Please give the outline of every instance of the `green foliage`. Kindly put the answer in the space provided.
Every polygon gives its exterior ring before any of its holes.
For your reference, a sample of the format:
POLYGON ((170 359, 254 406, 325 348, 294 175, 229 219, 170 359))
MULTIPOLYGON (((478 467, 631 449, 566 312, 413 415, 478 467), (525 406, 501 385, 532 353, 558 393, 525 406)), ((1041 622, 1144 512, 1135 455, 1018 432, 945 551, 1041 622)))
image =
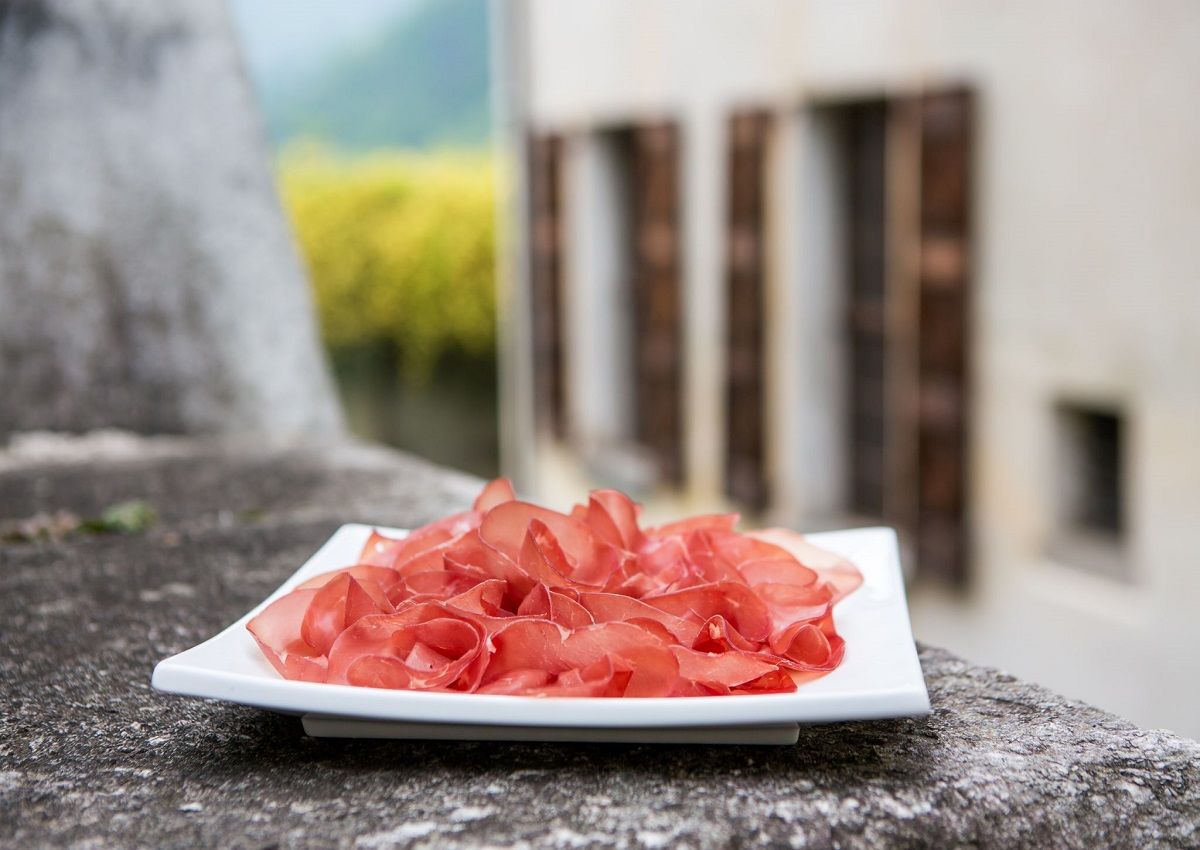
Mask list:
POLYGON ((383 344, 393 348, 408 379, 427 379, 438 364, 450 360, 492 365, 495 357, 494 227, 494 184, 490 160, 481 154, 376 154, 356 159, 339 159, 311 148, 290 150, 281 159, 281 187, 312 281, 323 337, 335 356, 376 349, 383 344))
POLYGON ((144 500, 136 499, 114 504, 105 510, 100 517, 84 521, 81 528, 94 533, 121 533, 128 534, 146 531, 156 523, 157 515, 152 506, 144 500))
POLYGON ((266 92, 265 111, 271 137, 278 143, 301 137, 316 137, 341 149, 362 151, 383 147, 419 148, 440 145, 480 145, 489 136, 489 56, 487 6, 485 0, 425 0, 363 47, 342 55, 312 80, 298 79, 281 92, 266 92))

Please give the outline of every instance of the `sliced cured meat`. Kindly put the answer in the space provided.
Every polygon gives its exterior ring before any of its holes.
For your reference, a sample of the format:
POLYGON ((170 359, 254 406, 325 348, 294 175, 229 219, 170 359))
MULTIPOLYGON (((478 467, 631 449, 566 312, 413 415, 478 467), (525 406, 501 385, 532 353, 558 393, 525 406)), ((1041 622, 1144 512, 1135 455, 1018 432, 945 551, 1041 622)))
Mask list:
POLYGON ((497 478, 486 485, 474 502, 473 510, 480 515, 484 514, 502 503, 517 500, 510 480, 506 478, 497 478))
POLYGON ((349 626, 366 615, 392 613, 394 609, 383 590, 372 581, 359 582, 347 572, 343 572, 317 589, 307 607, 301 622, 301 638, 321 655, 327 654, 334 641, 349 626))
POLYGON ((318 591, 314 588, 294 590, 273 602, 247 623, 247 627, 270 663, 285 678, 306 681, 325 681, 326 660, 319 651, 304 640, 301 633, 302 622, 309 604, 318 591))
POLYGON ((843 558, 809 543, 801 534, 785 529, 773 528, 750 533, 746 535, 775 545, 787 551, 803 565, 818 572, 822 579, 830 583, 835 589, 833 603, 835 604, 861 586, 863 580, 862 575, 850 562, 843 558))
POLYGON ((734 514, 691 517, 654 528, 642 528, 639 507, 621 492, 600 489, 565 514, 517 500, 510 482, 500 478, 484 487, 470 511, 446 517, 399 538, 372 532, 354 565, 309 579, 262 610, 247 626, 267 660, 281 676, 292 680, 393 689, 434 690, 546 698, 605 697, 641 698, 746 695, 786 692, 839 666, 847 649, 834 624, 833 607, 862 583, 853 565, 808 543, 801 535, 778 529, 739 535, 734 514))

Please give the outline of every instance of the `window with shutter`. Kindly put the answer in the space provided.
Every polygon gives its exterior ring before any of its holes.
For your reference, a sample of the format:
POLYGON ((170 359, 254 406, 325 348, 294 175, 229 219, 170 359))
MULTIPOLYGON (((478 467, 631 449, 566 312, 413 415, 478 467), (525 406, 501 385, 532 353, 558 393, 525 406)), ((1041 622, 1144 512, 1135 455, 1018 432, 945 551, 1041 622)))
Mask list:
POLYGON ((562 266, 561 175, 562 141, 558 135, 533 135, 529 141, 528 181, 530 218, 530 294, 533 355, 535 418, 538 428, 561 438, 565 430, 565 408, 562 345, 562 266))
POLYGON ((885 367, 888 354, 885 243, 885 159, 887 110, 884 102, 862 102, 842 107, 846 168, 846 236, 848 376, 849 510, 863 518, 884 518, 887 481, 886 450, 890 434, 885 385, 885 367))
POLYGON ((917 452, 916 553, 920 571, 954 581, 965 579, 969 544, 967 533, 967 449, 969 386, 970 237, 972 110, 970 93, 960 90, 922 95, 919 105, 920 124, 919 239, 916 438, 917 452))
POLYGON ((771 116, 761 110, 736 114, 731 118, 729 135, 726 366, 726 491, 730 497, 749 508, 760 511, 768 505, 769 495, 765 467, 765 379, 764 375, 765 245, 765 189, 767 148, 771 116))
POLYGON ((956 582, 965 579, 967 567, 967 460, 969 355, 971 100, 968 91, 950 90, 894 100, 853 101, 825 106, 821 114, 835 123, 841 144, 838 165, 844 181, 842 193, 847 353, 847 507, 857 518, 882 520, 899 528, 913 550, 919 572, 956 582))
POLYGON ((631 270, 634 314, 634 358, 637 441, 653 455, 662 480, 678 486, 682 480, 682 391, 681 354, 682 350, 679 139, 677 128, 668 122, 635 127, 632 137, 632 191, 633 245, 631 270))

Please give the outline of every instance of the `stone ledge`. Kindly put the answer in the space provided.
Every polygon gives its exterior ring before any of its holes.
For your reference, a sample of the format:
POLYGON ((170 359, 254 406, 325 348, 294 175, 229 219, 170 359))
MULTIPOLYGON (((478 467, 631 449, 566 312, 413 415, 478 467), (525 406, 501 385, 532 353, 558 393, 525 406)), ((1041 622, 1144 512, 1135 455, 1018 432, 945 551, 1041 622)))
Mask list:
POLYGON ((926 719, 807 727, 791 749, 317 741, 303 737, 296 719, 221 704, 163 697, 148 688, 154 662, 207 637, 263 597, 346 518, 411 526, 467 503, 475 482, 395 453, 342 446, 261 450, 197 442, 162 457, 17 465, 0 474, 0 519, 61 508, 87 513, 124 498, 150 498, 161 522, 146 533, 0 545, 0 788, 0 844, 11 846, 324 846, 349 847, 518 845, 535 847, 780 845, 826 847, 888 846, 1185 847, 1200 844, 1200 745, 1166 733, 1142 730, 1103 712, 933 648, 920 649, 935 712, 926 719))

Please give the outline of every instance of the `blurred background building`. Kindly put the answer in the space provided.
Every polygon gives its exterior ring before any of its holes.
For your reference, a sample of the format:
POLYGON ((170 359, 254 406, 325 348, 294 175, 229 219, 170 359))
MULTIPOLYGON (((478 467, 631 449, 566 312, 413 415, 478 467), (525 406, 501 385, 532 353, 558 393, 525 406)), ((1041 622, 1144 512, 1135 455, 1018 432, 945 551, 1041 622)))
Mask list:
POLYGON ((886 522, 902 530, 913 577, 916 633, 1149 723, 1200 735, 1200 558, 1200 242, 1200 114, 1188 106, 1200 81, 1200 7, 1186 2, 706 2, 526 0, 498 5, 507 139, 518 178, 502 308, 504 465, 541 496, 557 501, 590 484, 619 485, 662 510, 739 507, 753 519, 806 527, 886 522))
POLYGON ((902 531, 916 635, 1148 724, 1200 737, 1200 117, 1200 6, 1190 0, 1120 1, 834 0, 239 0, 0 0, 0 439, 37 429, 338 436, 344 422, 353 433, 483 475, 511 474, 526 495, 564 504, 593 484, 625 488, 655 513, 736 509, 749 521, 811 529, 886 523, 902 531))

